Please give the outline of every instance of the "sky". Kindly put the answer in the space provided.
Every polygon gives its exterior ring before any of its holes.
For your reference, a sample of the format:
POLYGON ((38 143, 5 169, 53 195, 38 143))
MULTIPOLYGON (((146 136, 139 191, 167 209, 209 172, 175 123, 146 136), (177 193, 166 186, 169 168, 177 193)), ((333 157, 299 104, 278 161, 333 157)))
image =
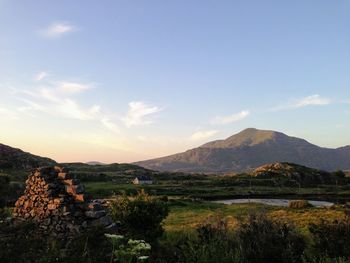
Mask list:
POLYGON ((226 138, 248 127, 280 131, 292 136, 300 137, 323 147, 338 147, 350 144, 350 0, 298 0, 292 1, 270 0, 175 0, 149 0, 145 1, 125 0, 105 0, 101 1, 83 0, 36 0, 30 1, 0 0, 0 142, 38 155, 50 157, 60 162, 86 161, 117 162, 131 162, 168 155, 190 149, 212 140, 226 138))

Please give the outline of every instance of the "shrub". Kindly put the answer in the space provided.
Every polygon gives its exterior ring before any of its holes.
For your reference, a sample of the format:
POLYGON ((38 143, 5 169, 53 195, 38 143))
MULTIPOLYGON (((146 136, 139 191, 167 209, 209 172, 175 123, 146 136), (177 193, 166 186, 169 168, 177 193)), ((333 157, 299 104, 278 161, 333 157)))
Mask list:
POLYGON ((238 249, 238 245, 233 232, 228 229, 227 220, 219 216, 211 216, 201 225, 196 229, 197 234, 199 241, 197 248, 197 253, 196 257, 199 262, 225 262, 229 263, 234 262, 238 262, 239 258, 238 249))
POLYGON ((350 219, 347 218, 343 220, 337 220, 330 223, 322 220, 320 224, 313 224, 309 226, 310 233, 311 233, 314 241, 313 246, 314 254, 326 255, 332 258, 336 258, 343 257, 348 260, 350 259, 350 219))
POLYGON ((10 208, 6 207, 2 208, 0 208, 0 223, 2 223, 5 218, 6 220, 6 218, 11 216, 12 212, 10 208))
POLYGON ((163 231, 161 224, 162 220, 168 215, 168 207, 167 203, 152 197, 147 194, 142 190, 133 199, 126 196, 118 197, 111 205, 111 211, 112 217, 117 223, 122 234, 134 239, 141 239, 150 242, 154 242, 162 235, 163 231))
POLYGON ((210 263, 214 263, 218 262, 223 263, 230 263, 239 262, 239 258, 237 246, 233 232, 228 230, 226 220, 216 216, 214 217, 210 217, 201 225, 196 228, 196 230, 187 232, 174 232, 166 233, 165 238, 161 240, 161 245, 152 253, 151 262, 172 263, 180 263, 184 262, 189 263, 193 262, 210 263))
POLYGON ((299 209, 303 209, 308 208, 313 206, 306 200, 291 200, 290 202, 289 200, 288 207, 291 208, 299 209))
POLYGON ((113 245, 112 259, 114 262, 125 263, 140 262, 144 262, 148 261, 149 255, 151 249, 151 245, 142 240, 137 240, 127 239, 123 236, 119 235, 115 235, 105 234, 105 235, 110 241, 113 245))
POLYGON ((6 204, 9 192, 9 184, 10 180, 8 176, 0 173, 0 208, 2 208, 6 206, 6 204))
POLYGON ((70 240, 63 241, 57 238, 44 233, 38 230, 35 224, 28 222, 14 225, 0 224, 0 255, 1 263, 46 263, 50 262, 81 263, 103 263, 109 260, 108 254, 112 252, 112 247, 104 235, 104 229, 100 228, 92 229, 85 233, 81 234, 70 240))
POLYGON ((250 215, 247 222, 241 223, 237 231, 238 240, 242 262, 257 263, 262 263, 267 262, 271 263, 296 262, 300 262, 306 245, 302 236, 296 232, 294 228, 286 224, 275 222, 269 219, 264 215, 258 214, 260 215, 250 215))

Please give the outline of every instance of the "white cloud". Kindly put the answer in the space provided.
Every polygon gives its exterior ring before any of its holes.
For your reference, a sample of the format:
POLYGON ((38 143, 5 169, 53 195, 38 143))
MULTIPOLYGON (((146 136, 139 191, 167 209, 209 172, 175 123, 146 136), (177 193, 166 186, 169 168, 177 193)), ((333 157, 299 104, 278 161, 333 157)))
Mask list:
POLYGON ((17 113, 13 111, 6 108, 0 108, 0 117, 8 119, 15 120, 19 119, 19 117, 17 113))
POLYGON ((190 136, 190 139, 194 141, 198 141, 207 139, 213 136, 219 132, 216 130, 208 130, 206 131, 198 131, 194 133, 190 136))
POLYGON ((274 111, 291 109, 295 109, 302 108, 308 106, 320 106, 329 105, 331 102, 332 101, 328 98, 321 97, 320 95, 316 94, 315 95, 311 95, 306 97, 304 97, 288 102, 287 103, 276 107, 271 110, 274 111))
POLYGON ((40 81, 47 77, 49 75, 48 72, 44 71, 40 71, 42 72, 38 72, 35 77, 36 82, 37 81, 40 81))
POLYGON ((93 120, 96 116, 95 117, 96 111, 96 107, 100 107, 98 106, 94 106, 88 109, 83 109, 78 103, 71 99, 63 99, 57 106, 58 112, 56 112, 64 117, 81 120, 93 120))
POLYGON ((319 97, 321 96, 319 95, 312 95, 300 99, 295 102, 292 106, 295 108, 299 108, 311 105, 326 105, 330 104, 330 99, 326 98, 319 97))
MULTIPOLYGON (((16 95, 22 95, 17 98, 24 104, 17 107, 14 114, 24 114, 28 116, 38 117, 34 114, 38 112, 55 117, 85 121, 94 121, 103 125, 103 127, 116 133, 119 133, 119 126, 111 120, 108 115, 102 110, 100 105, 93 105, 89 107, 84 106, 76 100, 71 97, 75 94, 89 89, 93 85, 88 85, 75 82, 61 81, 47 82, 47 86, 31 90, 16 90, 16 95)), ((7 111, 6 115, 10 115, 7 111)))
MULTIPOLYGON (((54 89, 45 88, 41 88, 38 92, 38 96, 41 98, 42 98, 51 102, 60 102, 60 99, 57 94, 56 95, 54 89)), ((35 93, 34 96, 37 96, 35 93)))
POLYGON ((134 101, 129 103, 129 110, 125 118, 121 118, 127 127, 145 125, 153 123, 153 121, 149 119, 145 118, 148 116, 156 113, 162 110, 156 106, 154 106, 148 105, 143 102, 139 101, 134 101))
POLYGON ((29 111, 33 110, 38 111, 43 111, 45 110, 43 106, 37 103, 27 99, 20 98, 20 100, 24 102, 27 105, 25 106, 19 107, 18 110, 21 111, 29 111))
POLYGON ((105 117, 101 119, 101 122, 105 127, 114 132, 119 133, 120 131, 118 126, 108 118, 106 117, 105 117))
POLYGON ((70 94, 79 93, 87 90, 91 88, 91 86, 90 85, 74 82, 67 82, 63 81, 65 82, 60 82, 58 85, 58 87, 61 92, 70 94))
POLYGON ((100 118, 101 108, 99 105, 94 105, 88 108, 82 106, 76 101, 72 99, 69 95, 87 90, 91 86, 83 84, 64 81, 48 83, 48 86, 31 91, 21 91, 20 93, 26 95, 17 99, 23 101, 26 105, 18 108, 18 111, 28 113, 28 111, 38 111, 55 116, 81 120, 94 120, 100 118))
POLYGON ((77 28, 71 24, 67 22, 55 22, 45 29, 41 31, 41 32, 44 37, 51 38, 57 38, 67 34, 76 30, 77 28))
POLYGON ((232 123, 243 119, 247 117, 250 113, 248 110, 246 110, 227 116, 217 116, 213 119, 212 119, 210 123, 213 125, 223 125, 232 123))

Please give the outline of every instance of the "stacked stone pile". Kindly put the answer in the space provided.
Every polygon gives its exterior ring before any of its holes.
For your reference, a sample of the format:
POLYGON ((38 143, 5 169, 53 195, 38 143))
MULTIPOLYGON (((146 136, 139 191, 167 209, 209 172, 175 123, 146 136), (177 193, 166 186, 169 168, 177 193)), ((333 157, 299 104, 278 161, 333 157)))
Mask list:
POLYGON ((78 180, 71 178, 68 172, 63 168, 55 166, 56 167, 45 167, 36 169, 30 175, 26 182, 26 188, 23 196, 18 199, 15 205, 13 216, 18 219, 32 220, 37 223, 41 229, 48 231, 59 236, 64 236, 79 233, 92 226, 96 226, 101 225, 109 229, 114 226, 104 207, 102 202, 97 200, 93 200, 84 193, 84 186, 80 184, 78 180))

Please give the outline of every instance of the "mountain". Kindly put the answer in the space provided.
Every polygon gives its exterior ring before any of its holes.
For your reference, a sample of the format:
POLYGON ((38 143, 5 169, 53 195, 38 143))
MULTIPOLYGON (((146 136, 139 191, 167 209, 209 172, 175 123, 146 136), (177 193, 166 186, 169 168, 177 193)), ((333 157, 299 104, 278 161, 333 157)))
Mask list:
POLYGON ((235 135, 223 140, 212 141, 194 149, 189 150, 185 152, 165 157, 138 162, 135 164, 151 169, 163 171, 204 172, 226 172, 231 171, 240 172, 254 169, 267 163, 286 162, 295 163, 313 168, 331 171, 340 169, 345 170, 350 170, 350 146, 343 147, 335 149, 325 148, 312 144, 303 139, 289 136, 280 132, 248 128, 235 135))
POLYGON ((29 169, 42 166, 55 165, 56 163, 54 160, 47 158, 34 155, 23 151, 19 149, 15 148, 2 144, 0 144, 0 169, 19 169, 17 170, 29 169))

